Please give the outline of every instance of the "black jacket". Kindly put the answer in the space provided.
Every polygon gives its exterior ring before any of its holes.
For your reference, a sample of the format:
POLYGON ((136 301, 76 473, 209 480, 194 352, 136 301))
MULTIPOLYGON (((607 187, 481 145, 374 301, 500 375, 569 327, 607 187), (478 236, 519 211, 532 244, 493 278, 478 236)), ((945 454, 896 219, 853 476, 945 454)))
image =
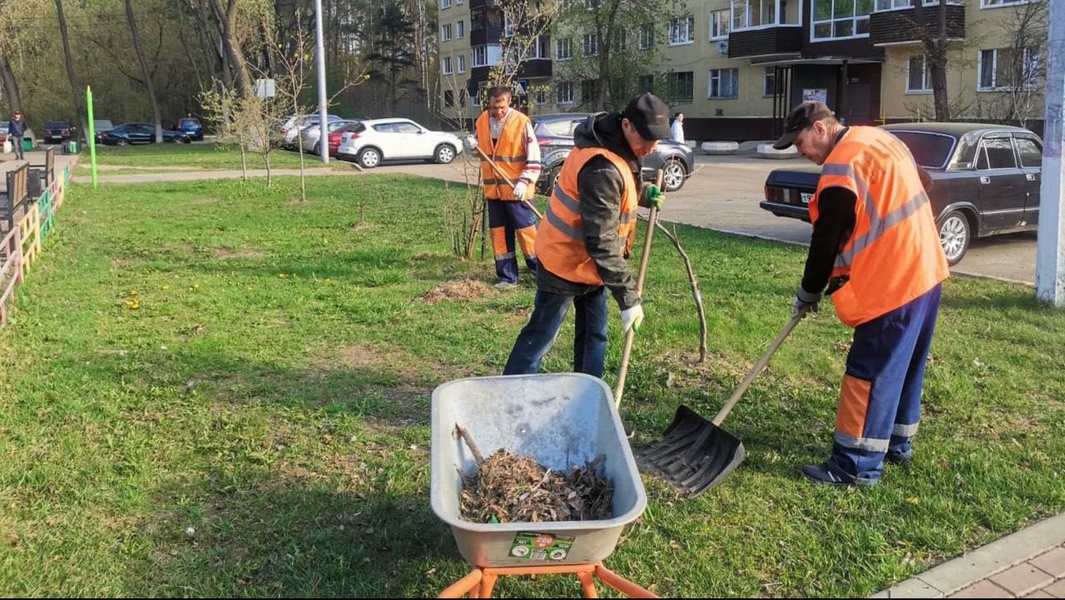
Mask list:
POLYGON ((9 120, 8 127, 8 134, 14 137, 23 137, 26 130, 26 120, 24 118, 17 121, 13 119, 9 120))
MULTIPOLYGON (((636 292, 636 284, 623 253, 623 245, 618 239, 620 204, 624 183, 623 176, 609 159, 598 156, 585 163, 578 175, 578 192, 586 249, 595 263, 600 277, 623 311, 640 303, 640 299, 636 292)), ((622 132, 620 112, 593 114, 575 129, 574 140, 577 148, 601 147, 610 150, 629 162, 635 178, 639 164, 622 132)), ((551 273, 541 265, 538 271, 538 288, 557 293, 581 295, 597 287, 571 282, 551 273)))

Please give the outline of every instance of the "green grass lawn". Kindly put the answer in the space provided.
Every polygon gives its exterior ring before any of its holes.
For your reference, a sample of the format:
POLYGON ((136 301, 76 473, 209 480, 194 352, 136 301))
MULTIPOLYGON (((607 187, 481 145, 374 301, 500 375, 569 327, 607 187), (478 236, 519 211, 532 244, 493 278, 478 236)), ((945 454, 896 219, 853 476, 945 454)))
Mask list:
MULTIPOLYGON (((157 170, 163 172, 176 169, 201 170, 241 170, 240 154, 230 148, 219 148, 209 142, 188 144, 155 144, 118 147, 98 145, 96 155, 99 175, 134 174, 157 170)), ((300 155, 296 152, 278 149, 270 153, 271 168, 300 168, 300 155)), ((84 149, 74 174, 90 175, 90 153, 84 149)), ((248 153, 247 158, 249 169, 265 169, 265 164, 260 154, 248 153)), ((315 168, 324 166, 316 156, 304 154, 305 168, 315 168)), ((349 171, 351 166, 332 159, 329 164, 349 171)))
MULTIPOLYGON (((431 512, 429 501, 429 395, 437 385, 460 377, 498 374, 532 303, 533 287, 507 293, 493 290, 491 260, 462 261, 452 256, 444 231, 445 186, 415 177, 308 178, 310 202, 300 203, 293 178, 267 189, 259 182, 220 181, 134 186, 72 185, 41 257, 18 295, 12 323, 0 332, 0 593, 6 596, 433 596, 468 571, 448 528, 431 512), (469 278, 472 298, 426 302, 425 293, 469 278)), ((823 460, 830 446, 837 392, 850 335, 825 305, 819 317, 802 321, 723 426, 744 441, 750 457, 723 483, 693 501, 679 500, 665 485, 645 476, 650 502, 605 563, 618 573, 665 596, 864 596, 1065 508, 1062 457, 1065 453, 1065 313, 1038 306, 1029 287, 958 277, 948 280, 926 385, 925 414, 910 467, 890 467, 876 488, 843 490, 810 486, 797 466, 823 460)), ((636 340, 621 414, 637 429, 634 448, 655 440, 682 402, 711 417, 786 321, 805 255, 802 248, 678 227, 680 237, 694 264, 708 312, 710 357, 696 365, 698 326, 682 262, 664 236, 656 236, 646 287, 646 320, 636 340)), ((580 591, 574 578, 501 579, 499 596, 573 596, 580 591)), ((568 324, 544 365, 547 371, 567 371, 572 329, 568 324)), ((621 347, 616 306, 612 308, 607 384, 615 380, 621 347)), ((173 151, 211 152, 179 145, 173 151)))

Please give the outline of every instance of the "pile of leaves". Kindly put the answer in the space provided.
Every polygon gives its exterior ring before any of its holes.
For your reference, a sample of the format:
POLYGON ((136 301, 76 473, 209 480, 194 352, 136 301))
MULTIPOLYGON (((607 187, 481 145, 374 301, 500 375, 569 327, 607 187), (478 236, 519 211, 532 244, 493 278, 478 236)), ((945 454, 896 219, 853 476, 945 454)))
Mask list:
POLYGON ((462 475, 463 487, 460 493, 460 511, 464 519, 473 522, 539 522, 603 520, 612 518, 612 486, 601 473, 606 456, 602 455, 580 467, 575 466, 565 473, 552 471, 538 464, 532 457, 516 455, 501 449, 479 463, 475 472, 462 475))

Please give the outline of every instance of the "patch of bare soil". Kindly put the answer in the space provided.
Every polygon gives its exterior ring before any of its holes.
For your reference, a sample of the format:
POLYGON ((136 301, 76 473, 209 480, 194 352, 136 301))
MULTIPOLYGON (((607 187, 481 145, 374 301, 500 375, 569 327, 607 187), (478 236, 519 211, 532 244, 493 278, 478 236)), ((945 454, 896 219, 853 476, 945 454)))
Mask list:
POLYGON ((462 476, 463 488, 460 492, 460 511, 463 519, 476 523, 499 522, 543 522, 605 520, 612 517, 612 487, 601 473, 605 456, 601 455, 582 467, 575 467, 564 473, 552 471, 541 466, 532 457, 515 455, 501 448, 482 462, 474 473, 462 476))
POLYGON ((223 259, 248 258, 260 258, 264 255, 261 251, 253 249, 237 250, 232 250, 225 248, 212 248, 212 253, 216 258, 223 259))
POLYGON ((446 282, 438 285, 423 295, 421 299, 428 304, 434 304, 441 301, 448 300, 469 300, 485 296, 490 288, 482 281, 467 278, 462 280, 446 282))

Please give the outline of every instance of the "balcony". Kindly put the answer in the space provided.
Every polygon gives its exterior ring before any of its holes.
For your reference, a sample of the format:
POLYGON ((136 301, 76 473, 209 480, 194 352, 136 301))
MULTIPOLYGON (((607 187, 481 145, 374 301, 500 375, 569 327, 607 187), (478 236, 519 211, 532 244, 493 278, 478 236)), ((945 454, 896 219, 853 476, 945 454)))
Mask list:
MULTIPOLYGON (((919 43, 929 35, 922 35, 922 29, 929 31, 933 37, 937 34, 940 24, 939 5, 930 5, 878 12, 870 14, 870 43, 875 46, 881 46, 911 43, 919 43)), ((946 4, 946 30, 948 39, 959 40, 965 38, 965 6, 961 4, 946 4)))
POLYGON ((488 45, 493 44, 499 44, 502 38, 503 27, 497 26, 472 27, 469 33, 471 46, 488 45))
POLYGON ((797 55, 801 52, 803 39, 802 27, 798 25, 782 25, 738 30, 729 33, 728 58, 739 58, 782 55, 797 55))
POLYGON ((471 11, 474 10, 490 6, 497 6, 501 5, 501 0, 469 0, 469 7, 471 11))
POLYGON ((553 71, 553 63, 551 59, 545 58, 535 58, 526 60, 519 68, 518 75, 522 78, 548 78, 552 77, 553 71))

